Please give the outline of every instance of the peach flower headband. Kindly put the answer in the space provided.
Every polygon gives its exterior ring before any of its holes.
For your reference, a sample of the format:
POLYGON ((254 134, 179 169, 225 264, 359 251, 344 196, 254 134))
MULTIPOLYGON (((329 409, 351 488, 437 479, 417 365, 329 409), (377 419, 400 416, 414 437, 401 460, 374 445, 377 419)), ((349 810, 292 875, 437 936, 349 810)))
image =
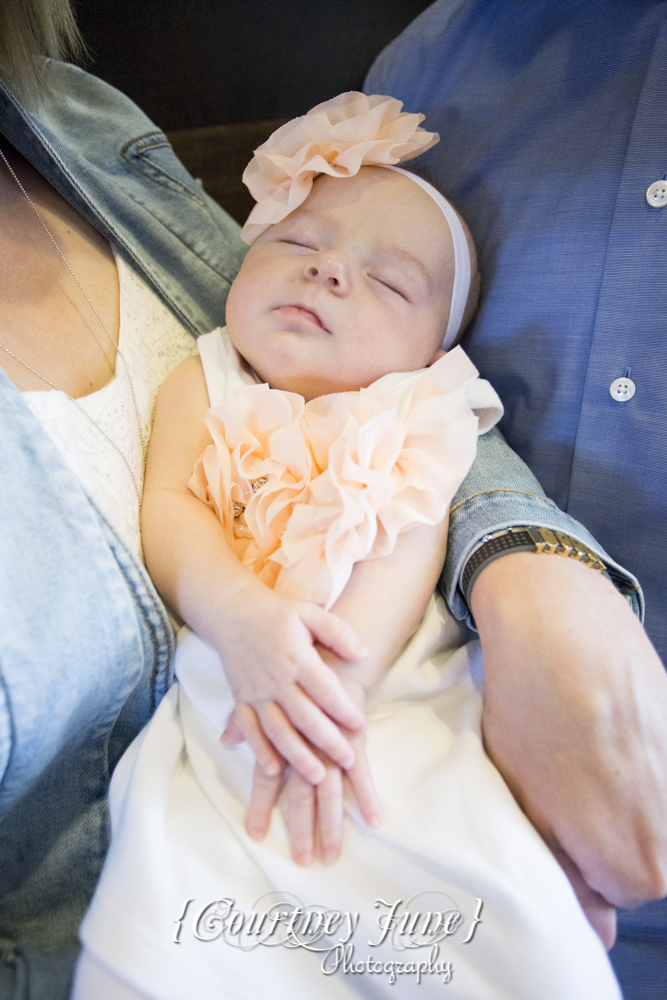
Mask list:
POLYGON ((324 173, 341 178, 354 176, 363 165, 383 166, 394 170, 415 181, 439 206, 446 218, 452 235, 455 257, 455 274, 448 325, 443 342, 444 350, 451 346, 459 331, 469 291, 471 274, 470 259, 464 230, 454 208, 434 187, 415 174, 395 166, 424 152, 439 142, 439 135, 419 128, 424 115, 401 112, 402 102, 387 96, 348 92, 322 103, 278 129, 255 152, 243 175, 243 180, 257 204, 250 214, 241 232, 243 240, 250 245, 272 225, 279 222, 301 205, 309 195, 315 177, 324 173))

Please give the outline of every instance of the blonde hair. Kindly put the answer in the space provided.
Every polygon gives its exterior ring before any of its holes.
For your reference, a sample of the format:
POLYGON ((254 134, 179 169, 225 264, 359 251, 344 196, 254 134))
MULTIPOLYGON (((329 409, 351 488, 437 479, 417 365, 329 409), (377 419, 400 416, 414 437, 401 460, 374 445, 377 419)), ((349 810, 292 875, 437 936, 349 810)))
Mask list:
POLYGON ((60 59, 66 56, 75 58, 85 53, 85 46, 76 24, 70 0, 0 0, 0 73, 5 81, 29 107, 38 105, 45 92, 45 57, 60 59))

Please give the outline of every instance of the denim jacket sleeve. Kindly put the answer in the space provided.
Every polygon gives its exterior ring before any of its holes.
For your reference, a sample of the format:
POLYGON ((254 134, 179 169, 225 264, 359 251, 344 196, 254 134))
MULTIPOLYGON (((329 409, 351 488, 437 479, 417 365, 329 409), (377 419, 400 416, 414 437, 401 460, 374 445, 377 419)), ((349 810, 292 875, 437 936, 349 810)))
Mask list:
MULTIPOLYGON (((5 817, 30 789, 65 762, 69 776, 84 765, 85 754, 97 735, 109 733, 122 713, 121 725, 114 735, 126 743, 140 730, 171 683, 172 632, 164 609, 143 568, 85 494, 47 435, 4 374, 0 371, 0 425, 3 429, 0 451, 0 707, 0 818, 5 817)), ((46 840, 46 805, 42 786, 42 810, 46 840)), ((115 756, 117 751, 105 741, 105 753, 115 756)), ((69 806, 62 800, 56 806, 64 814, 69 806)))
POLYGON ((131 100, 107 84, 72 65, 50 60, 46 66, 47 94, 36 112, 28 112, 0 79, 0 131, 77 210, 130 261, 185 326, 196 336, 224 324, 226 295, 248 248, 239 238, 240 227, 203 190, 177 158, 165 134, 131 100))
MULTIPOLYGON (((106 799, 110 774, 124 749, 146 723, 172 681, 173 637, 167 614, 143 566, 88 497, 47 433, 4 374, 0 372, 0 934, 11 946, 11 961, 0 948, 0 996, 64 997, 74 957, 78 925, 88 905, 108 845, 109 821, 106 799)), ((51 91, 34 115, 24 108, 0 80, 0 132, 129 260, 194 335, 223 323, 226 294, 245 252, 237 224, 215 205, 177 160, 164 134, 126 97, 78 68, 53 62, 48 65, 51 91)))
POLYGON ((540 526, 563 532, 584 543, 603 560, 616 586, 626 597, 642 621, 644 613, 643 595, 637 579, 614 561, 596 541, 583 525, 559 509, 544 493, 539 483, 525 464, 509 446, 498 429, 494 428, 479 438, 476 460, 452 501, 446 562, 440 582, 440 587, 453 614, 474 628, 474 624, 460 587, 461 576, 470 554, 485 534, 513 525, 540 526))

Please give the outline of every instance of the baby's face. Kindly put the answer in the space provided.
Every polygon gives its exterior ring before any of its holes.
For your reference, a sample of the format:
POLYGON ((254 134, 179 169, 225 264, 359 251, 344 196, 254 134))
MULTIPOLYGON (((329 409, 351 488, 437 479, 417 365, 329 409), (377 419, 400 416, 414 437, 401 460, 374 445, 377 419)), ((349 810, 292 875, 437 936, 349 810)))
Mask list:
POLYGON ((447 323, 454 272, 454 250, 449 227, 440 209, 418 185, 396 172, 368 166, 350 179, 318 178, 309 197, 298 210, 265 232, 252 246, 231 289, 227 306, 228 333, 239 352, 269 386, 302 394, 307 399, 333 392, 356 390, 393 371, 411 371, 430 365, 438 355, 447 323))

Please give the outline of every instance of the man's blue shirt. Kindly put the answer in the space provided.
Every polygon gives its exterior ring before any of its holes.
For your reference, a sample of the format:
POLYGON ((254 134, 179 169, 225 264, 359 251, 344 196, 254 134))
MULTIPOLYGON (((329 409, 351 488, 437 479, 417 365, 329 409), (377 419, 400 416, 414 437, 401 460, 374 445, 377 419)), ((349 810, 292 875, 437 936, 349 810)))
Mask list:
POLYGON ((509 442, 535 473, 548 495, 590 530, 614 559, 638 577, 646 596, 646 627, 664 660, 667 656, 667 435, 664 430, 667 401, 667 209, 650 206, 646 196, 650 184, 667 177, 667 3, 618 0, 442 0, 428 9, 381 55, 367 78, 365 90, 401 98, 406 110, 426 113, 425 126, 440 132, 441 142, 416 162, 414 167, 452 197, 466 218, 478 245, 484 293, 478 316, 463 346, 500 394, 506 411, 501 427, 509 442), (633 397, 613 398, 610 389, 616 379, 630 379, 636 390, 633 397))
MULTIPOLYGON (((491 380, 505 404, 502 430, 554 500, 589 529, 615 559, 638 577, 646 597, 646 628, 667 663, 667 208, 648 203, 647 194, 654 183, 667 179, 667 3, 660 0, 438 0, 381 54, 366 80, 365 91, 401 98, 406 110, 426 113, 425 127, 439 132, 442 140, 414 166, 454 200, 469 223, 477 245, 483 281, 482 307, 463 344, 483 375, 491 380)), ((611 954, 628 1000, 654 1000, 664 996, 667 979, 667 905, 662 901, 619 916, 619 941, 611 954)))

